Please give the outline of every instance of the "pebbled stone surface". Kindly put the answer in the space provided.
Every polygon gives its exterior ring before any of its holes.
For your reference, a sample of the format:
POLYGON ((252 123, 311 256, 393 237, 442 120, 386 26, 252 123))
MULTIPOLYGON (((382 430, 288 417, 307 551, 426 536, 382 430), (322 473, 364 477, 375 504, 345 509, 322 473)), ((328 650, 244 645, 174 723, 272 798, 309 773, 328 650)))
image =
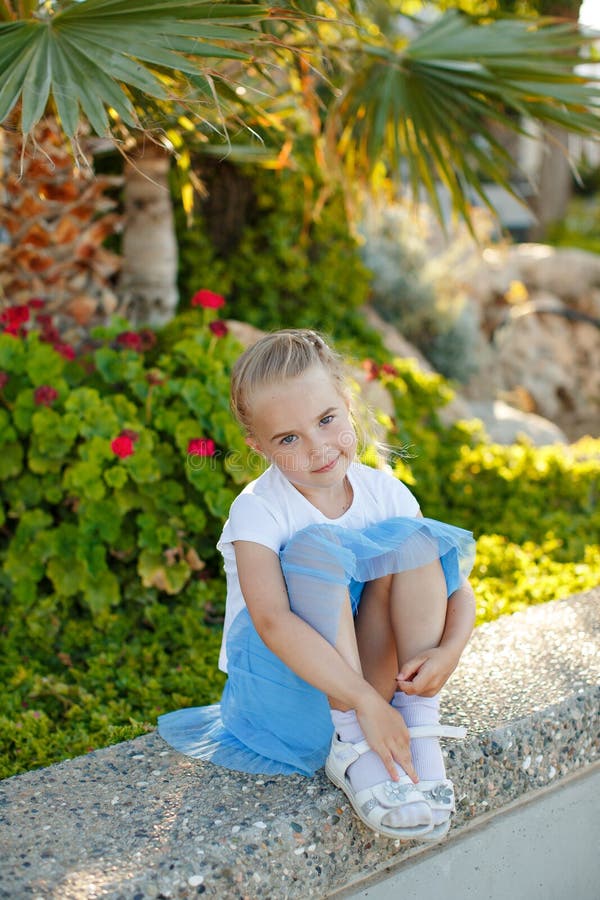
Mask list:
MULTIPOLYGON (((175 900, 203 895, 221 900, 277 900, 324 896, 401 860, 422 844, 394 842, 374 834, 355 817, 344 795, 319 772, 314 778, 242 775, 177 755, 155 733, 0 782, 0 897, 17 900, 83 900, 106 897, 115 900, 175 900)), ((480 816, 530 794, 595 761, 600 755, 600 588, 585 594, 532 608, 478 628, 444 693, 443 721, 469 727, 466 741, 445 743, 448 773, 456 785, 457 807, 453 827, 456 831, 480 816)))

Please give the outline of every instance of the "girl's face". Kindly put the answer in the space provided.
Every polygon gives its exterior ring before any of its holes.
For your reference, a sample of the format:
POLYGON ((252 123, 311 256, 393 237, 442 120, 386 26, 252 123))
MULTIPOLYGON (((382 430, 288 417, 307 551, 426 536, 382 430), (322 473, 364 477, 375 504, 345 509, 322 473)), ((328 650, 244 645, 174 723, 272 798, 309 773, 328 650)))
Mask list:
POLYGON ((250 398, 252 413, 252 433, 247 440, 248 444, 277 466, 285 477, 306 496, 316 490, 335 487, 342 482, 356 451, 356 436, 350 420, 348 401, 340 393, 331 376, 323 366, 315 365, 297 377, 258 388, 250 398))

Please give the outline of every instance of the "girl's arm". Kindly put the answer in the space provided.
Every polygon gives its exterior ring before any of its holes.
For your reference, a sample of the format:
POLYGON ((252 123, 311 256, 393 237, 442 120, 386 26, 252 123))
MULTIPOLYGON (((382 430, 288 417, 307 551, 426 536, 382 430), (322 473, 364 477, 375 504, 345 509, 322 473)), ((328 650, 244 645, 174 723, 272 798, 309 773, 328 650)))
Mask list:
POLYGON ((472 633, 475 619, 475 597, 470 583, 466 581, 448 598, 448 603, 445 626, 439 646, 422 652, 404 664, 397 678, 399 689, 408 694, 431 696, 439 692, 454 670, 472 633))
POLYGON ((348 709, 355 709, 369 744, 381 757, 392 779, 399 780, 394 760, 398 762, 416 783, 417 779, 410 754, 408 733, 402 719, 368 682, 340 654, 331 644, 309 625, 291 611, 278 555, 266 547, 253 542, 235 540, 234 545, 240 586, 255 628, 266 645, 297 675, 348 709))

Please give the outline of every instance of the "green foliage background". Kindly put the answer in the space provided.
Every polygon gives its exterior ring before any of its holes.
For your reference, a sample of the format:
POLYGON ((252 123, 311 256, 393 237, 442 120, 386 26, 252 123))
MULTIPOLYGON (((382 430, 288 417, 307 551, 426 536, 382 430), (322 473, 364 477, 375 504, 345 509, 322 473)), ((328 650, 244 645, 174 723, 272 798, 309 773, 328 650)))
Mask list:
POLYGON ((314 328, 333 336, 339 349, 360 347, 362 355, 382 351, 381 340, 365 324, 358 310, 367 301, 371 276, 361 260, 360 247, 350 232, 342 192, 325 185, 315 172, 314 177, 287 169, 276 171, 238 166, 233 169, 240 189, 228 192, 233 207, 214 210, 199 203, 189 228, 182 207, 176 210, 177 235, 180 256, 179 287, 181 298, 191 297, 199 285, 212 285, 227 296, 229 316, 266 330, 292 326, 314 328), (245 203, 238 200, 241 192, 245 193, 245 203))

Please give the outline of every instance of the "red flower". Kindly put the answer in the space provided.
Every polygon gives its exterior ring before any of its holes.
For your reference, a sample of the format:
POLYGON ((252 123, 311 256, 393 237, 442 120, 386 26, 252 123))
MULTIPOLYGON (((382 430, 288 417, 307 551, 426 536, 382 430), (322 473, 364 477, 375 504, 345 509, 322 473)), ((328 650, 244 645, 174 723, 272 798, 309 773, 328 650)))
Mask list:
POLYGON ((40 309, 44 307, 45 303, 42 299, 38 298, 32 298, 27 302, 27 306, 31 309, 40 309))
POLYGON ((141 352, 144 346, 144 342, 142 336, 135 332, 127 331, 119 334, 116 338, 117 344, 128 349, 131 349, 137 352, 141 352))
POLYGON ((131 429, 122 429, 120 436, 129 438, 134 444, 139 438, 139 434, 135 431, 131 429))
POLYGON ((37 405, 51 406, 54 401, 59 397, 58 392, 52 387, 48 385, 42 385, 35 390, 34 395, 34 400, 37 405))
POLYGON ((369 381, 375 380, 378 376, 380 371, 379 367, 373 360, 369 359, 365 359, 362 363, 362 368, 365 370, 366 380, 369 381))
POLYGON ((41 328, 41 340, 54 345, 61 344, 61 336, 53 323, 51 315, 43 313, 36 313, 36 322, 41 328))
POLYGON ((215 309, 222 308, 225 304, 225 300, 223 296, 206 289, 201 289, 192 296, 191 301, 191 307, 200 306, 204 308, 215 309))
POLYGON ((0 371, 0 391, 2 390, 10 379, 10 377, 7 373, 2 371, 1 373, 0 371))
POLYGON ((381 366, 381 372, 391 376, 398 376, 398 371, 392 364, 386 363, 381 366))
POLYGON ((54 350, 68 360, 74 360, 76 355, 74 349, 70 344, 55 343, 53 346, 54 350))
POLYGON ((224 321, 220 320, 216 320, 209 323, 209 328, 214 335, 218 337, 225 337, 228 333, 228 329, 227 325, 224 321))
POLYGON ((188 454, 202 456, 204 457, 213 456, 216 448, 214 440, 207 438, 198 438, 190 440, 187 450, 188 454))
POLYGON ((0 315, 0 322, 7 324, 7 332, 10 328, 11 333, 14 333, 14 329, 24 324, 29 321, 30 315, 28 307, 25 305, 7 307, 0 315))
POLYGON ((131 437, 122 433, 111 442, 111 449, 115 455, 122 459, 132 455, 134 452, 133 442, 131 437))
POLYGON ((139 333, 142 343, 142 350, 145 351, 151 349, 156 343, 157 339, 155 333, 150 329, 142 329, 139 333))
POLYGON ((13 336, 17 338, 19 337, 23 337, 25 332, 17 326, 6 326, 4 333, 13 336))

